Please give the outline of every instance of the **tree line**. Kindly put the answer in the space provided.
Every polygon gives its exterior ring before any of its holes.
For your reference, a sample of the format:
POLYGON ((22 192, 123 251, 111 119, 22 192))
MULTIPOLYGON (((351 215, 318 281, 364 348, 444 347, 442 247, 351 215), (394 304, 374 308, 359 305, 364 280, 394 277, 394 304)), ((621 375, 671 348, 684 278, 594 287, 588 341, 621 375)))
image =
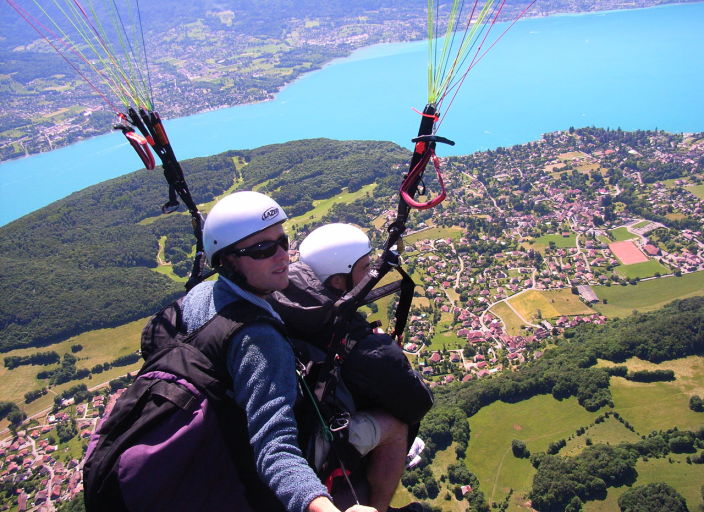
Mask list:
POLYGON ((505 373, 491 379, 471 381, 461 385, 435 389, 439 400, 460 407, 468 417, 497 400, 512 403, 524 400, 537 395, 549 393, 559 400, 574 396, 586 410, 595 411, 604 406, 612 404, 609 388, 610 369, 595 367, 598 358, 618 362, 622 362, 633 356, 655 363, 687 356, 704 354, 704 296, 676 301, 655 312, 634 315, 623 319, 615 319, 603 325, 586 324, 572 330, 568 330, 555 348, 545 352, 541 358, 524 364, 519 372, 505 373))

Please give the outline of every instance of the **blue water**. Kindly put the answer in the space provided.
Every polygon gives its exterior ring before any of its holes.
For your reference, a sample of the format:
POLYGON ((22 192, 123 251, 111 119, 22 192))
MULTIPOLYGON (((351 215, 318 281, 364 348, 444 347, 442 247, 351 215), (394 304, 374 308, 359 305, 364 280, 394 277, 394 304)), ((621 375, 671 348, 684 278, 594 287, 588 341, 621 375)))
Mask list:
MULTIPOLYGON (((518 22, 469 76, 438 133, 458 142, 453 148, 442 146, 441 155, 462 154, 539 139, 542 133, 574 127, 595 126, 626 129, 662 129, 675 132, 704 131, 704 2, 644 9, 530 19, 518 22)), ((302 78, 281 91, 273 101, 225 109, 165 122, 176 156, 182 159, 310 137, 390 140, 410 149, 420 118, 411 108, 423 109, 426 97, 426 43, 374 45, 302 78)), ((118 132, 43 154, 0 164, 0 226, 82 188, 138 169, 142 164, 118 132)))

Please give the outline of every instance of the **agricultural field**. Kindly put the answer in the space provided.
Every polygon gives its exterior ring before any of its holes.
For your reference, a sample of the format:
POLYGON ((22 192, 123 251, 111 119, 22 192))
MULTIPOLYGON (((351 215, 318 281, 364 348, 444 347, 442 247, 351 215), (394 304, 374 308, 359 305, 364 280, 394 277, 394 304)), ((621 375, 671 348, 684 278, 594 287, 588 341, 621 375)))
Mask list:
POLYGON ((562 316, 587 315, 595 313, 595 311, 581 301, 577 295, 572 294, 570 289, 562 289, 560 290, 530 290, 507 299, 511 306, 524 318, 529 321, 535 322, 541 319, 548 319, 562 316))
MULTIPOLYGON (((132 353, 139 349, 141 331, 148 318, 144 318, 115 328, 94 330, 55 344, 41 347, 18 349, 3 353, 3 357, 14 356, 25 356, 39 352, 54 351, 61 355, 69 353, 78 358, 77 368, 91 368, 96 365, 112 361, 119 357, 132 353), (71 346, 79 344, 84 348, 78 352, 72 354, 71 346)), ((23 365, 9 371, 4 365, 0 368, 0 387, 2 400, 15 401, 29 416, 52 406, 55 394, 59 394, 64 390, 81 383, 90 388, 139 369, 140 362, 127 366, 112 368, 91 378, 70 381, 52 388, 48 394, 28 404, 24 404, 24 394, 29 391, 40 389, 47 386, 47 381, 36 378, 37 373, 43 370, 54 368, 58 365, 43 366, 35 365, 23 365)))
POLYGON ((508 334, 512 336, 516 336, 522 334, 522 330, 521 328, 525 323, 511 308, 505 301, 503 301, 498 303, 490 309, 490 312, 501 319, 508 334))
POLYGON ((653 277, 657 274, 664 275, 670 273, 670 269, 654 259, 651 259, 645 262, 616 266, 614 270, 620 275, 628 279, 653 277))
MULTIPOLYGON (((527 510, 522 506, 531 487, 534 470, 527 459, 518 459, 513 456, 511 445, 513 438, 523 441, 531 453, 545 451, 549 444, 564 438, 568 443, 559 453, 563 456, 575 456, 585 448, 587 437, 594 444, 614 444, 639 441, 640 437, 654 430, 665 430, 675 427, 688 430, 698 430, 703 424, 702 414, 691 411, 687 405, 691 394, 704 394, 704 356, 692 356, 678 360, 668 361, 657 365, 633 358, 625 363, 630 370, 650 369, 673 369, 677 378, 674 382, 636 383, 615 377, 611 379, 611 389, 614 399, 614 411, 634 427, 634 433, 612 416, 597 424, 595 418, 604 413, 606 408, 591 414, 579 406, 575 398, 559 401, 548 395, 542 395, 514 404, 498 402, 483 408, 469 419, 471 436, 467 452, 466 464, 479 479, 481 488, 489 502, 501 502, 512 488, 515 492, 507 510, 516 512, 527 510), (586 432, 581 436, 576 436, 576 429, 586 427, 586 432), (653 404, 668 404, 661 407, 653 404)), ((672 486, 687 499, 690 510, 697 510, 702 501, 700 490, 704 477, 704 466, 686 463, 686 454, 672 454, 664 459, 639 460, 637 464, 638 477, 635 486, 662 480, 672 486)), ((587 502, 585 512, 604 512, 618 510, 617 498, 629 488, 609 488, 606 500, 587 502)), ((600 366, 614 365, 607 361, 599 361, 600 366)))
POLYGON ((592 287, 601 302, 593 306, 598 312, 608 317, 621 317, 630 315, 634 310, 642 312, 653 311, 676 299, 704 295, 704 271, 695 273, 685 274, 680 277, 668 277, 639 282, 637 285, 619 286, 596 286, 592 287), (602 303, 606 300, 606 304, 602 303))
POLYGON ((542 395, 514 404, 498 402, 483 408, 469 419, 471 434, 466 461, 468 467, 478 478, 487 501, 501 502, 512 488, 514 492, 508 511, 527 510, 521 506, 531 488, 533 475, 535 471, 528 459, 519 459, 513 456, 511 445, 513 438, 523 441, 532 453, 545 451, 550 443, 568 437, 580 427, 589 425, 599 413, 589 413, 578 404, 575 397, 559 401, 548 395, 542 395))

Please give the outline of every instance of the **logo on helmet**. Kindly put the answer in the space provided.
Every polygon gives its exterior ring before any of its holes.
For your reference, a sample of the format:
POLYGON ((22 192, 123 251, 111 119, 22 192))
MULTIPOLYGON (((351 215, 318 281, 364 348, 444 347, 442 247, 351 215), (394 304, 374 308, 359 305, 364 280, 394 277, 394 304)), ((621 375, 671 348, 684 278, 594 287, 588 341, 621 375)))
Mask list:
POLYGON ((273 207, 268 209, 262 214, 261 220, 264 221, 275 217, 279 215, 279 210, 277 207, 273 207))

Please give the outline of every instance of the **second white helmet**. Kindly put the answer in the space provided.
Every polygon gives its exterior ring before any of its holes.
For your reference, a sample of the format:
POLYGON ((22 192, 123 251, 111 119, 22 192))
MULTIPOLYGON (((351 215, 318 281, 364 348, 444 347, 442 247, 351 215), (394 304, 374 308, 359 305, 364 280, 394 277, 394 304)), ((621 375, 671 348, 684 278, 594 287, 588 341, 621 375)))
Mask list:
POLYGON ((203 236, 204 248, 208 262, 211 266, 218 264, 217 255, 223 250, 242 240, 271 226, 285 221, 288 217, 278 203, 266 195, 252 191, 239 191, 225 197, 218 201, 207 216, 203 228, 203 236))
POLYGON ((354 225, 341 223, 332 223, 320 227, 311 232, 301 243, 299 248, 300 254, 300 260, 311 267, 320 281, 324 283, 331 275, 350 273, 355 263, 361 258, 371 252, 371 244, 367 235, 360 229, 354 225))

